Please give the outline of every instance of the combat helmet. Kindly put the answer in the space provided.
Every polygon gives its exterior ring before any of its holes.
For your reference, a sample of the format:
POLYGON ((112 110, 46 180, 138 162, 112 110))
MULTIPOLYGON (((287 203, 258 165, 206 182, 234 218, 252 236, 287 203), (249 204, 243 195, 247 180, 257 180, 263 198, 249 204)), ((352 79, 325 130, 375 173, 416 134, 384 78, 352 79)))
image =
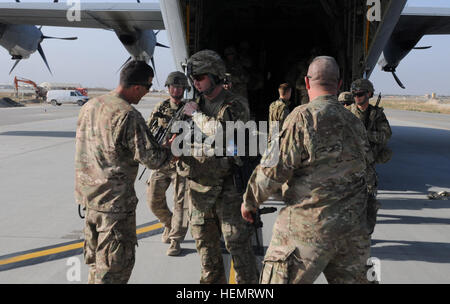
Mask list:
POLYGON ((215 51, 209 50, 203 50, 194 54, 188 59, 187 66, 188 77, 204 74, 214 75, 218 77, 221 82, 225 77, 226 69, 225 64, 221 57, 215 51))
POLYGON ((371 82, 367 79, 358 79, 354 81, 353 82, 351 85, 351 92, 362 91, 367 91, 372 93, 374 92, 374 88, 372 82, 371 82))
POLYGON ((165 83, 165 86, 174 85, 181 86, 185 89, 190 90, 190 85, 189 85, 187 77, 181 72, 179 71, 174 71, 169 74, 165 83))
POLYGON ((338 101, 345 105, 349 105, 353 103, 354 101, 353 94, 350 92, 343 92, 339 94, 338 101))

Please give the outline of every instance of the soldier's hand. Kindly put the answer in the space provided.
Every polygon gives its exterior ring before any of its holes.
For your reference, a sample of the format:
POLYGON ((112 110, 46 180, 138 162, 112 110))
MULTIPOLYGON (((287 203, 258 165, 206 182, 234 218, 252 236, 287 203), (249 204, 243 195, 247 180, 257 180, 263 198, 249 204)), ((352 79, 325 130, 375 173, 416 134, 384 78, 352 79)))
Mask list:
POLYGON ((198 104, 194 102, 188 102, 184 107, 184 114, 190 117, 192 117, 193 112, 197 110, 198 108, 198 104))
POLYGON ((248 222, 253 223, 254 221, 252 214, 253 213, 251 212, 256 213, 256 209, 252 211, 250 211, 246 210, 245 205, 245 203, 242 203, 241 206, 241 214, 245 221, 246 220, 248 222))

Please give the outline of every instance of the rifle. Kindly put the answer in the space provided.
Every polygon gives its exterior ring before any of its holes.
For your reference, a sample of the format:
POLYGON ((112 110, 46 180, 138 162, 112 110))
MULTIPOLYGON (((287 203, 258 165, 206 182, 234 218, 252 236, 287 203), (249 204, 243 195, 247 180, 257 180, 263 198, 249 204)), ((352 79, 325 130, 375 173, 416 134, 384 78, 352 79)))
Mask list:
POLYGON ((375 107, 378 107, 381 100, 381 91, 378 96, 377 103, 376 101, 375 107))
POLYGON ((263 227, 263 223, 261 219, 261 215, 264 214, 273 213, 277 211, 277 207, 265 207, 257 209, 256 213, 252 213, 253 218, 253 222, 252 226, 254 227, 257 246, 256 253, 258 255, 263 255, 264 253, 264 249, 259 239, 258 234, 258 229, 263 227))
MULTIPOLYGON (((376 116, 377 112, 376 111, 374 112, 370 111, 370 106, 369 108, 369 116, 368 114, 367 119, 365 122, 366 130, 371 130, 375 121, 376 116)), ((375 105, 375 108, 378 108, 379 105, 381 100, 381 91, 378 96, 377 101, 375 105)))
MULTIPOLYGON (((182 105, 174 114, 165 128, 163 126, 159 126, 154 133, 152 133, 158 144, 161 145, 166 142, 166 141, 171 133, 171 129, 173 124, 177 121, 181 120, 181 119, 184 114, 184 105, 182 105)), ((140 176, 138 180, 142 180, 141 179, 146 170, 145 166, 144 169, 140 176)), ((152 125, 152 129, 157 124, 157 120, 155 120, 152 125)), ((159 115, 155 114, 157 118, 158 117, 166 117, 165 115, 163 116, 160 113, 159 115)))

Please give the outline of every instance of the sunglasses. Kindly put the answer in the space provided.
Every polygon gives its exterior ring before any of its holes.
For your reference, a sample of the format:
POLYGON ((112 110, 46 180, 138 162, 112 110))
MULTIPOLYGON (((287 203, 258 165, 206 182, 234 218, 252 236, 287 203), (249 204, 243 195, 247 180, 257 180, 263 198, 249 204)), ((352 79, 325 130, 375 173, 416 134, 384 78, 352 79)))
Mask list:
POLYGON ((361 97, 366 95, 368 93, 365 91, 361 91, 363 92, 356 92, 352 93, 353 95, 353 96, 357 97, 361 97))
POLYGON ((208 76, 205 74, 202 74, 198 75, 191 75, 191 79, 195 80, 196 81, 202 81, 208 76))

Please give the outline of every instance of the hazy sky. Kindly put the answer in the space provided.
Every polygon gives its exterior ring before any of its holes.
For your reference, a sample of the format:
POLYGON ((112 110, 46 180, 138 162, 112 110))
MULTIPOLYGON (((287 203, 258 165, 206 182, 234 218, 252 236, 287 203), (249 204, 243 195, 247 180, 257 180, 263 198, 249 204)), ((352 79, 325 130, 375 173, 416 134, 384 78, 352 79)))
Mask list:
MULTIPOLYGON (((15 75, 30 79, 38 83, 46 81, 53 82, 71 82, 80 83, 86 87, 103 87, 111 89, 115 87, 119 78, 118 70, 129 55, 118 39, 114 32, 105 30, 53 27, 45 26, 41 29, 44 35, 62 37, 77 36, 79 40, 69 41, 47 39, 41 44, 53 73, 51 76, 39 54, 35 52, 29 59, 22 60, 10 76, 8 73, 14 62, 6 50, 0 46, 0 83, 12 83, 15 75)), ((377 64, 370 78, 374 83, 376 91, 381 91, 385 94, 407 94, 420 95, 434 92, 440 95, 450 95, 450 60, 449 56, 450 44, 450 35, 430 36, 422 37, 418 45, 432 45, 432 49, 411 51, 406 58, 402 61, 397 69, 397 74, 407 88, 404 90, 399 88, 390 73, 382 72, 377 64)), ((162 87, 167 76, 175 68, 171 50, 157 47, 154 54, 156 66, 157 76, 162 87)), ((450 7, 450 0, 408 0, 408 6, 425 6, 450 7)), ((166 31, 161 31, 157 37, 159 42, 168 45, 166 31)), ((45 1, 23 0, 20 2, 47 2, 45 1)), ((158 2, 158 0, 141 0, 141 2, 158 2)), ((133 1, 123 1, 109 0, 108 2, 135 2, 133 1)), ((86 2, 107 2, 102 0, 91 1, 81 0, 86 2)), ((0 2, 14 2, 14 0, 0 0, 0 2)))

